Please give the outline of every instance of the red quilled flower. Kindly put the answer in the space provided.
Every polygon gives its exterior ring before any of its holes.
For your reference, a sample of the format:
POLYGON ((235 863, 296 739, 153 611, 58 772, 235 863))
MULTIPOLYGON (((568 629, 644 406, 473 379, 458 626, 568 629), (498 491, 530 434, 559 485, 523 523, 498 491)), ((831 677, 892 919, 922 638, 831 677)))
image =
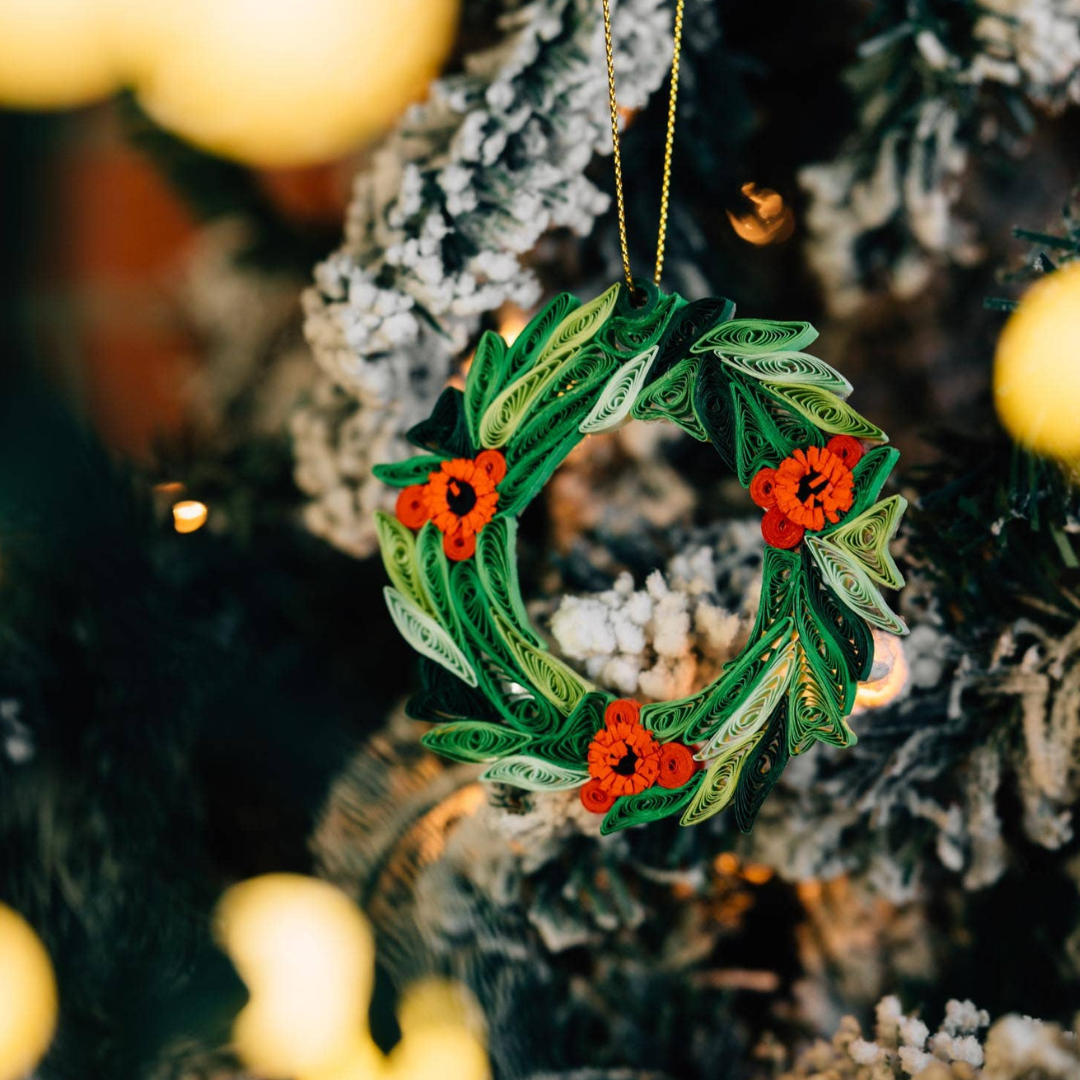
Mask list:
POLYGON ((475 553, 476 537, 494 516, 499 498, 497 487, 507 472, 505 458, 498 450, 484 450, 475 459, 459 458, 442 462, 439 470, 430 473, 427 484, 407 486, 399 495, 396 506, 397 517, 408 528, 417 529, 430 519, 443 534, 443 548, 449 558, 458 561, 469 558, 475 553))
POLYGON ((816 531, 839 521, 842 514, 851 508, 854 498, 853 468, 862 455, 862 445, 852 436, 836 435, 823 447, 814 446, 796 450, 775 469, 764 468, 755 475, 750 486, 751 496, 755 503, 766 510, 761 527, 766 542, 775 547, 789 549, 798 546, 807 530, 816 531))
POLYGON ((593 778, 581 788, 581 799, 586 808, 597 813, 605 813, 618 797, 643 791, 655 784, 671 788, 683 786, 697 768, 689 748, 677 743, 660 744, 640 722, 640 703, 631 699, 620 699, 610 703, 605 712, 605 726, 596 733, 588 748, 588 771, 593 778))

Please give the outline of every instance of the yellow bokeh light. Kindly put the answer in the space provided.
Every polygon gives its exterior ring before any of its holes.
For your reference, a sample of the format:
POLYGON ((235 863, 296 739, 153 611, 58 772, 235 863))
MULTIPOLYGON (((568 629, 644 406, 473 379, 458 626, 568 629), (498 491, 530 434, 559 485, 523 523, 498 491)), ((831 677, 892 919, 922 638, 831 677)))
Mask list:
POLYGON ((404 994, 399 1011, 400 1042, 386 1057, 371 1039, 368 1022, 375 958, 372 933, 363 915, 347 896, 325 881, 289 874, 272 874, 247 881, 227 891, 216 912, 217 935, 251 993, 233 1028, 234 1046, 247 1067, 268 1080, 446 1080, 449 1062, 454 1080, 488 1080, 488 1059, 479 1033, 478 1009, 466 990, 434 979, 415 985, 404 994))
POLYGON ((196 500, 185 500, 175 503, 172 509, 175 531, 184 534, 195 532, 206 523, 208 516, 208 509, 206 505, 196 500))
POLYGON ((504 339, 507 345, 512 345, 531 320, 531 314, 511 303, 507 303, 500 308, 498 314, 498 332, 504 339))
POLYGON ((1002 424, 1019 444, 1037 453, 1069 463, 1080 462, 1080 260, 1052 272, 1031 287, 1009 319, 999 339, 994 362, 993 383, 995 405, 1002 424))
POLYGON ((270 1078, 307 1077, 324 1072, 363 1049, 359 1035, 365 1025, 373 978, 374 948, 368 924, 352 901, 335 887, 316 879, 286 874, 259 877, 230 888, 217 907, 217 934, 250 992, 250 1000, 237 1018, 233 1032, 236 1049, 247 1066, 260 1075, 270 1078))
POLYGON ((135 87, 141 103, 160 124, 214 153, 260 166, 285 167, 318 163, 339 157, 361 141, 384 132, 407 105, 420 98, 448 55, 456 33, 460 0, 231 0, 186 0, 165 4, 166 14, 139 34, 135 87))
POLYGON ((409 104, 422 98, 448 55, 456 35, 461 0, 163 0, 0 0, 0 105, 34 109, 71 107, 106 97, 126 85, 134 89, 143 107, 164 127, 214 153, 259 167, 293 167, 329 162, 388 129, 409 104))
POLYGON ((46 1051, 54 1035, 57 1019, 57 990, 50 958, 35 932, 23 918, 8 907, 0 905, 0 1080, 21 1080, 30 1074, 46 1051))
POLYGON ((120 73, 113 48, 106 9, 99 0, 0 0, 0 105, 28 109, 54 109, 78 106, 106 97, 120 87, 120 73))

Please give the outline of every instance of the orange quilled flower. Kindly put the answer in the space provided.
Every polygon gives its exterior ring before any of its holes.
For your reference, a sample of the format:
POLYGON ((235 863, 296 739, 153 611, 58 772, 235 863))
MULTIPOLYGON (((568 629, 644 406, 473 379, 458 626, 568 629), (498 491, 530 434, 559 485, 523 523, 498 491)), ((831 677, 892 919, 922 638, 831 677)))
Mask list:
POLYGON ((439 470, 430 473, 427 484, 407 487, 399 494, 396 509, 398 519, 409 528, 417 529, 430 519, 443 534, 443 548, 451 560, 468 559, 475 553, 477 535, 494 516, 499 498, 497 485, 506 476, 507 468, 503 454, 496 450, 484 450, 474 459, 459 458, 442 462, 439 470))
POLYGON ((615 797, 638 793, 653 785, 657 781, 660 770, 660 747, 652 733, 643 727, 639 722, 640 705, 628 699, 622 699, 609 705, 605 715, 606 725, 596 733, 588 749, 588 772, 598 783, 599 789, 615 797))
POLYGON ((775 469, 762 469, 754 477, 750 487, 751 498, 767 512, 762 521, 762 532, 770 546, 792 548, 800 543, 806 530, 821 530, 827 523, 836 524, 854 502, 854 482, 852 469, 862 455, 862 446, 853 436, 833 436, 825 447, 812 446, 796 450, 775 469))

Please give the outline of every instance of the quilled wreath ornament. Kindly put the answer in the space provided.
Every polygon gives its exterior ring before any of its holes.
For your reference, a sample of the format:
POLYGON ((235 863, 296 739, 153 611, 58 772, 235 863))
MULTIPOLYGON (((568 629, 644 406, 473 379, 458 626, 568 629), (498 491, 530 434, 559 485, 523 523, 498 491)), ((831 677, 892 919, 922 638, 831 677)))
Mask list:
POLYGON ((454 760, 487 764, 483 779, 538 791, 579 790, 584 807, 603 816, 602 833, 678 814, 682 825, 698 824, 731 804, 738 826, 747 831, 789 759, 819 741, 843 747, 856 741, 847 721, 858 681, 868 678, 873 660, 872 628, 907 633, 878 590, 904 584, 888 549, 906 504, 902 497, 877 498, 898 457, 883 432, 845 404, 852 385, 828 365, 801 350, 818 336, 808 323, 734 318, 734 304, 724 299, 688 300, 661 290, 684 1, 676 0, 675 35, 656 264, 652 283, 632 278, 628 252, 608 0, 602 0, 621 251, 626 281, 585 304, 566 292, 549 301, 511 345, 490 331, 481 336, 463 391, 449 387, 408 438, 425 453, 374 469, 383 482, 401 489, 394 514, 376 515, 381 552, 392 584, 384 590, 394 624, 421 656, 422 689, 409 702, 410 715, 436 724, 422 739, 429 748, 454 760), (708 687, 678 701, 642 703, 605 693, 552 654, 526 614, 516 570, 517 519, 580 440, 632 420, 667 420, 715 449, 761 509, 765 551, 759 613, 745 648, 708 687))
POLYGON ((906 504, 902 496, 878 497, 898 458, 883 432, 845 403, 852 386, 830 366, 802 350, 817 337, 809 323, 734 318, 734 304, 722 299, 687 300, 638 281, 635 294, 619 283, 588 304, 562 293, 546 305, 511 345, 489 331, 480 340, 463 390, 445 389, 430 417, 408 433, 421 455, 375 468, 381 481, 400 489, 395 514, 376 515, 381 551, 391 583, 384 592, 397 628, 421 656, 422 689, 408 703, 411 716, 435 723, 422 742, 447 758, 487 764, 482 778, 540 792, 578 788, 584 806, 603 815, 602 833, 678 814, 683 825, 698 824, 731 804, 738 826, 747 831, 788 760, 819 741, 843 747, 856 741, 847 722, 858 681, 868 679, 873 658, 872 628, 907 633, 880 593, 904 584, 888 549, 906 504), (525 612, 516 569, 517 519, 580 440, 632 420, 669 420, 700 442, 709 442, 763 511, 764 562, 759 613, 746 646, 711 685, 681 700, 642 704, 602 691, 551 653, 525 612))

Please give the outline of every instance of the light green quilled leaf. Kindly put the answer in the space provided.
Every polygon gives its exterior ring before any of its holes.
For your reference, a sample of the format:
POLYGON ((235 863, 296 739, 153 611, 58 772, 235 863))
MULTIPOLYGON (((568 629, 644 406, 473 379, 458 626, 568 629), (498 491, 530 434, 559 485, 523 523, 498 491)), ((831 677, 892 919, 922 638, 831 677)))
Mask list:
POLYGON ((596 333, 615 307, 622 285, 614 285, 598 297, 568 314, 554 331, 539 356, 538 362, 542 363, 559 353, 569 354, 579 347, 596 333))
POLYGON ((902 496, 894 495, 876 504, 855 518, 846 518, 828 536, 828 542, 843 550, 856 559, 872 580, 885 587, 895 589, 903 587, 904 581, 888 549, 888 544, 894 537, 907 504, 902 496))
POLYGON ((392 618, 400 633, 417 652, 441 665, 471 686, 477 686, 477 677, 465 655, 442 626, 431 616, 395 589, 387 585, 383 591, 392 618))
POLYGON ((427 483, 431 473, 439 470, 444 458, 436 455, 417 455, 405 461, 387 464, 374 465, 373 473, 380 480, 390 486, 401 488, 427 483))
POLYGON ((375 516, 378 541, 384 565, 390 578, 397 590, 422 609, 433 615, 434 610, 422 584, 416 554, 416 543, 413 533, 393 516, 378 511, 375 516))
POLYGON ((749 740, 731 752, 718 758, 710 764, 690 803, 682 815, 680 825, 687 826, 698 824, 719 812, 730 803, 735 794, 740 776, 753 751, 764 734, 764 728, 759 728, 749 740))
POLYGON ((587 434, 594 434, 615 428, 628 418, 658 350, 658 346, 654 346, 635 357, 617 371, 608 381, 586 419, 581 422, 579 430, 587 434))
POLYGON ((782 321, 751 319, 734 319, 720 324, 701 337, 691 349, 692 353, 718 352, 726 356, 760 356, 781 351, 793 351, 801 349, 815 340, 819 334, 810 323, 799 321, 782 321))
MULTIPOLYGON (((610 313, 618 295, 617 285, 600 297, 570 313, 551 335, 536 363, 497 395, 485 411, 479 423, 478 441, 484 448, 496 448, 504 445, 537 398, 551 381, 555 379, 564 365, 579 360, 574 354, 585 345, 610 313)), ((597 346, 598 360, 602 354, 597 346)))
POLYGON ((694 756, 702 761, 729 754, 750 740, 765 724, 788 687, 794 674, 797 640, 793 637, 774 653, 767 666, 756 679, 752 690, 740 702, 730 714, 722 718, 706 742, 694 756))
POLYGON ((840 600, 870 624, 899 635, 906 635, 909 631, 902 620, 891 611, 872 580, 859 561, 847 552, 831 544, 828 538, 808 536, 805 541, 824 578, 840 600))
POLYGON ((793 351, 781 351, 758 356, 719 355, 722 362, 735 369, 756 379, 777 384, 814 386, 842 397, 848 396, 854 388, 847 380, 826 363, 809 354, 793 351))
POLYGON ((479 721, 464 721, 441 724, 424 734, 421 741, 426 747, 444 756, 461 762, 478 763, 493 762, 513 754, 525 747, 530 740, 528 735, 497 724, 479 721))
POLYGON ((510 785, 532 791, 558 791, 576 788, 588 781, 589 775, 586 769, 575 770, 528 755, 515 755, 501 760, 492 765, 482 774, 481 779, 510 785))
POLYGON ((544 400, 546 392, 558 381, 565 379, 568 369, 583 363, 589 366, 602 365, 605 358, 599 346, 588 343, 570 355, 561 351, 554 354, 547 360, 530 368, 518 379, 497 396, 481 418, 479 436, 481 445, 488 447, 505 446, 511 442, 536 407, 544 400))
POLYGON ((800 413, 824 431, 836 434, 843 434, 862 439, 887 442, 887 437, 881 429, 872 424, 834 394, 815 386, 803 385, 786 385, 762 379, 762 385, 783 403, 800 413))
POLYGON ((519 665, 526 674, 533 688, 550 702, 564 715, 569 715, 584 695, 595 688, 564 663, 548 653, 534 646, 520 634, 507 619, 497 609, 492 613, 496 625, 507 646, 519 665))
POLYGON ((557 378, 549 382, 542 393, 530 402, 529 409, 506 446, 516 467, 538 449, 546 449, 550 455, 551 448, 572 432, 581 438, 580 425, 596 394, 609 380, 619 368, 619 359, 590 344, 563 365, 557 378))

